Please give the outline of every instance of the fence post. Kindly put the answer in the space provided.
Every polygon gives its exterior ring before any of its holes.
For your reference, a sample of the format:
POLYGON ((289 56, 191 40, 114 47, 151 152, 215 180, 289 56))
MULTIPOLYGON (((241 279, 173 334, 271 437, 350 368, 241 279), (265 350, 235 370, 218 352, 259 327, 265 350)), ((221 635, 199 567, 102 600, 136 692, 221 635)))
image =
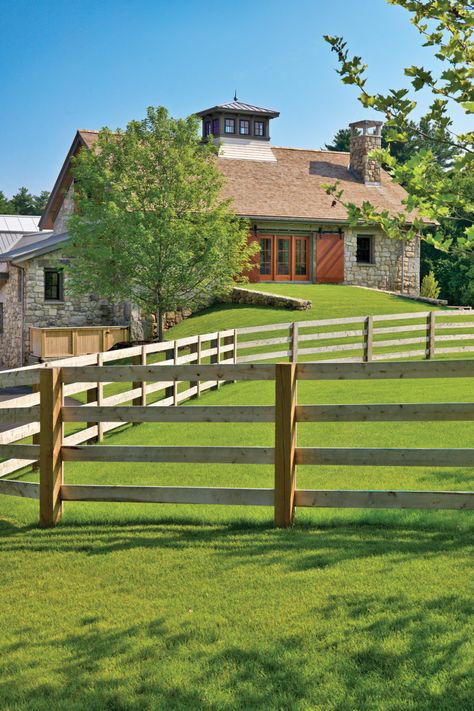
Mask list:
MULTIPOLYGON (((35 444, 40 444, 40 431, 32 436, 32 443, 35 444)), ((36 393, 40 393, 40 387, 39 383, 37 384, 33 384, 32 387, 32 393, 34 394, 36 393)), ((32 466, 32 471, 37 472, 39 471, 39 459, 38 461, 34 462, 32 466)))
MULTIPOLYGON (((104 382, 98 382, 96 387, 97 393, 97 406, 102 406, 104 397, 104 382)), ((97 422, 97 442, 102 442, 104 438, 104 422, 97 422)), ((103 366, 103 353, 98 353, 97 362, 97 366, 103 366)))
POLYGON ((292 524, 294 512, 294 498, 296 478, 295 450, 296 444, 296 394, 297 390, 296 367, 295 363, 284 363, 275 365, 275 482, 274 505, 274 521, 276 526, 286 528, 292 524))
MULTIPOLYGON (((171 348, 165 351, 165 361, 172 361, 173 364, 176 364, 175 355, 175 343, 174 341, 171 348)), ((174 397, 174 384, 165 388, 165 398, 170 398, 174 397)))
POLYGON ((62 515, 61 486, 63 482, 63 465, 61 453, 63 434, 63 426, 61 412, 63 401, 63 388, 60 368, 46 368, 41 370, 40 377, 40 527, 53 527, 58 523, 62 515))
MULTIPOLYGON (((216 350, 215 354, 211 355, 210 360, 210 364, 218 364, 220 360, 220 343, 221 337, 219 331, 216 339, 211 340, 210 344, 211 348, 216 350)), ((220 386, 219 381, 216 381, 215 385, 210 389, 214 390, 218 390, 220 386)))
MULTIPOLYGON (((97 406, 99 403, 99 383, 96 383, 96 386, 91 388, 86 391, 86 403, 89 405, 95 403, 97 406)), ((93 422, 87 422, 86 426, 87 428, 96 426, 99 427, 99 423, 93 422)), ((88 440, 92 443, 98 441, 98 436, 88 440)), ((97 357, 97 365, 103 364, 99 360, 100 355, 98 352, 97 357)))
POLYGON ((435 340, 436 318, 436 311, 430 311, 427 320, 426 343, 426 358, 429 359, 433 358, 435 354, 435 340))
MULTIPOLYGON (((146 403, 146 383, 139 381, 132 382, 132 389, 140 389, 140 394, 136 397, 132 399, 132 406, 140 406, 144 404, 143 400, 145 399, 145 405, 146 403)), ((146 363, 146 352, 144 352, 144 346, 142 346, 141 353, 136 356, 132 356, 132 365, 143 365, 143 358, 145 358, 145 365, 146 363)), ((141 423, 133 423, 133 427, 139 424, 141 423)))
POLYGON ((290 363, 297 363, 298 351, 298 322, 293 322, 290 328, 291 332, 290 338, 291 350, 290 363))
POLYGON ((373 360, 373 316, 369 315, 365 320, 364 349, 364 354, 363 358, 364 362, 369 362, 373 360))

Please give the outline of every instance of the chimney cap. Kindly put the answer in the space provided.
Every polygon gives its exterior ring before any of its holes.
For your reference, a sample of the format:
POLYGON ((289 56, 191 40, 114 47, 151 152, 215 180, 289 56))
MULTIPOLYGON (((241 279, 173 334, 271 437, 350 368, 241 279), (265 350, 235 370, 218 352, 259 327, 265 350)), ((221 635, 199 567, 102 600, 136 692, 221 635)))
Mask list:
POLYGON ((354 128, 369 128, 378 127, 383 125, 383 121, 369 120, 361 120, 355 122, 349 123, 349 127, 354 128))

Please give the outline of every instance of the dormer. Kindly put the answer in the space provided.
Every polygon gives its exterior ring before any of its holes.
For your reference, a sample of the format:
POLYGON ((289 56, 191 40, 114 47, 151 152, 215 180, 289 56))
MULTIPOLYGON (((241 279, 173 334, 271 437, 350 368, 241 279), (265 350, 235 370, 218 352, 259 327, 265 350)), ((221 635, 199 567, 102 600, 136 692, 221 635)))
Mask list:
POLYGON ((202 136, 204 141, 210 134, 220 147, 219 156, 226 158, 274 161, 274 157, 270 147, 270 120, 279 116, 279 112, 273 110, 255 106, 235 100, 228 103, 215 106, 197 113, 202 120, 202 136))

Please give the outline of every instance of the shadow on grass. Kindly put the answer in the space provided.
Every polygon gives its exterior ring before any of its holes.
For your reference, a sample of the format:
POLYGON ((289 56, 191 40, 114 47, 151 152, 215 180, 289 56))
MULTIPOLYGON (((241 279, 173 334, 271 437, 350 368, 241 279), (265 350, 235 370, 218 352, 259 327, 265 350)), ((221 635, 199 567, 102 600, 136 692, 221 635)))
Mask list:
MULTIPOLYGON (((190 619, 170 626, 164 616, 139 624, 118 625, 113 629, 104 630, 98 617, 84 617, 74 634, 56 634, 42 643, 28 642, 31 656, 53 653, 63 658, 53 681, 40 683, 36 686, 20 684, 27 671, 19 667, 15 676, 10 672, 0 684, 0 695, 16 709, 95 710, 201 710, 217 711, 287 709, 330 709, 334 711, 364 710, 471 711, 474 694, 473 677, 467 659, 468 627, 473 606, 449 594, 426 602, 386 595, 361 594, 352 598, 336 593, 327 603, 312 610, 310 614, 319 623, 310 627, 304 636, 288 632, 288 626, 278 620, 264 638, 252 637, 242 644, 226 641, 225 633, 197 625, 190 619), (402 644, 390 644, 390 640, 402 640, 402 644)), ((1 645, 3 659, 14 659, 19 645, 1 645)), ((24 628, 23 634, 26 639, 32 630, 24 628)))
MULTIPOLYGON (((223 524, 209 524, 191 519, 176 519, 170 518, 152 522, 142 520, 122 522, 116 521, 102 524, 90 523, 64 523, 55 529, 43 530, 33 525, 20 528, 0 519, 0 533, 1 549, 5 552, 64 553, 77 552, 92 556, 105 555, 119 551, 172 549, 178 551, 206 547, 226 566, 273 565, 277 562, 288 570, 299 571, 332 567, 345 561, 384 557, 389 567, 420 556, 425 559, 442 554, 468 556, 474 545, 474 527, 461 529, 453 518, 443 529, 424 521, 402 522, 387 518, 384 523, 363 524, 359 521, 332 523, 326 521, 320 525, 301 523, 286 530, 276 529, 267 522, 236 521, 223 524)), ((458 517, 471 512, 457 512, 458 517)))

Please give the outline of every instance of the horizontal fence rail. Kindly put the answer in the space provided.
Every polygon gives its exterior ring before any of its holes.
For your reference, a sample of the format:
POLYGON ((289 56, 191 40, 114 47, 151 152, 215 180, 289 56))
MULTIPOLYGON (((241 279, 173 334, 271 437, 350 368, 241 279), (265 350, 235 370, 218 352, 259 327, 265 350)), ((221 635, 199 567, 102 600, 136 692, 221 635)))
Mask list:
POLYGON ((277 525, 289 525, 295 506, 347 506, 349 500, 356 507, 472 508, 472 492, 301 492, 294 485, 297 465, 405 466, 474 466, 471 449, 392 450, 388 449, 298 448, 295 434, 298 422, 473 421, 473 403, 437 403, 346 405, 299 405, 296 400, 296 380, 366 380, 422 378, 473 378, 474 360, 432 360, 441 354, 474 352, 474 312, 428 312, 309 321, 233 329, 72 358, 0 373, 0 387, 32 386, 33 392, 0 402, 0 425, 13 425, 0 435, 0 493, 41 499, 41 524, 50 526, 60 518, 63 500, 106 500, 107 490, 118 501, 147 501, 183 503, 236 503, 275 506, 277 525), (96 499, 90 497, 87 488, 63 484, 62 473, 65 461, 193 462, 263 464, 275 467, 275 488, 266 490, 193 487, 94 487, 96 499), (84 447, 85 442, 102 442, 104 434, 129 423, 143 422, 275 423, 275 447, 84 447), (211 389, 237 381, 275 381, 276 406, 179 406, 211 389), (6 478, 30 465, 49 471, 49 483, 40 485, 6 478), (71 423, 86 426, 63 436, 62 427, 71 423), (85 403, 70 404, 67 397, 82 397, 85 403), (414 356, 418 361, 390 361, 414 356), (21 441, 32 436, 32 445, 21 441), (275 365, 280 358, 291 361, 275 365), (410 350, 419 342, 422 348, 410 350))

